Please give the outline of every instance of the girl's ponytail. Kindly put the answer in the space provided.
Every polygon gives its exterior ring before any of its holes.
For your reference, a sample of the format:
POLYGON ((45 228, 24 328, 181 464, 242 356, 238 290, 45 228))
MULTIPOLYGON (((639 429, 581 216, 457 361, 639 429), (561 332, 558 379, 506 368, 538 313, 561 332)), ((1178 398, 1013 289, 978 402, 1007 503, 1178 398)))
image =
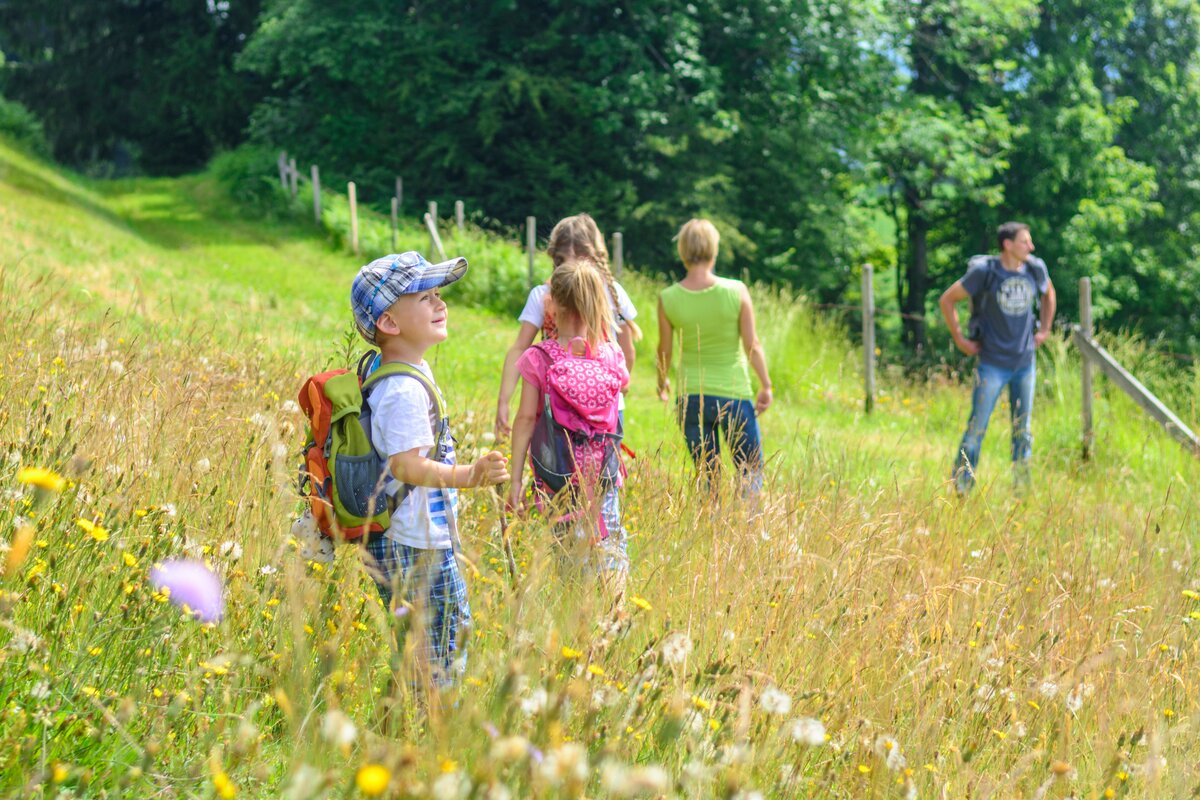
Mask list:
POLYGON ((613 309, 605 283, 599 267, 589 259, 580 259, 565 263, 555 268, 551 276, 550 293, 558 309, 576 316, 584 328, 586 341, 594 349, 610 339, 613 316, 613 309))

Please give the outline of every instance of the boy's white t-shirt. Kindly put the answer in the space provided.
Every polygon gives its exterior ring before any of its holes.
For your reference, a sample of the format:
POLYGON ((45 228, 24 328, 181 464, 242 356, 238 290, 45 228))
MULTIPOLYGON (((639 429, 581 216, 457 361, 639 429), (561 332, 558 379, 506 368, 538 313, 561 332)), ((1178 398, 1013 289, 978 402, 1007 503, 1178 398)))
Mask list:
MULTIPOLYGON (((435 444, 431 416, 434 407, 432 399, 420 381, 410 377, 391 377, 379 384, 370 392, 368 400, 371 410, 372 441, 381 454, 390 456, 419 448, 420 455, 428 457, 435 444)), ((385 536, 402 544, 416 548, 442 550, 452 548, 447 512, 457 514, 457 490, 415 486, 391 516, 385 536)), ((389 474, 384 491, 391 497, 404 485, 389 474)), ((446 463, 456 463, 452 439, 447 429, 445 436, 447 452, 446 463)), ((433 380, 433 375, 427 363, 423 361, 415 366, 433 380)))
MULTIPOLYGON (((545 302, 550 290, 549 286, 543 283, 535 287, 529 292, 525 306, 518 318, 520 322, 526 322, 541 330, 545 320, 545 302)), ((633 320, 637 315, 637 311, 628 295, 618 282, 614 281, 613 286, 617 301, 617 309, 614 309, 614 331, 621 328, 624 320, 633 320)), ((622 412, 625 408, 625 398, 623 392, 618 399, 618 409, 622 412)))

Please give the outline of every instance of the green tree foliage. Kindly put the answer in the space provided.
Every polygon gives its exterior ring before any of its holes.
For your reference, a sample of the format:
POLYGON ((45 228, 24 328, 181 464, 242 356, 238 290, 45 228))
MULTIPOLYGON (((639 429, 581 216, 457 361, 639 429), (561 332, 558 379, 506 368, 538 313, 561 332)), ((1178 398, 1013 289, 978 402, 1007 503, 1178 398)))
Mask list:
POLYGON ((259 6, 258 0, 196 2, 192 0, 98 0, 82 3, 65 0, 4 0, 0 5, 0 47, 8 57, 3 76, 6 95, 27 105, 43 122, 57 158, 80 165, 104 162, 162 172, 193 169, 205 163, 215 150, 240 142, 249 110, 257 98, 255 82, 233 72, 232 60, 253 28, 259 6))
MULTIPOLYGON (((803 288, 830 303, 854 299, 858 264, 873 262, 907 316, 902 336, 917 353, 936 332, 924 322, 938 293, 962 274, 967 256, 994 249, 994 227, 1009 218, 1029 222, 1059 291, 1064 317, 1074 316, 1077 278, 1093 276, 1098 318, 1199 350, 1200 264, 1200 0, 671 0, 502 0, 496 3, 279 0, 197 3, 192 0, 0 0, 0 46, 10 57, 2 72, 6 94, 39 115, 58 156, 76 162, 132 156, 146 169, 182 169, 249 135, 261 152, 284 149, 321 168, 327 185, 355 179, 361 200, 385 210, 397 175, 404 177, 408 210, 459 199, 495 225, 514 226, 536 214, 543 238, 557 217, 587 209, 607 231, 623 230, 628 259, 661 273, 677 270, 671 234, 691 215, 711 217, 723 234, 721 270, 803 288)), ((242 155, 221 161, 225 171, 249 165, 242 155)))

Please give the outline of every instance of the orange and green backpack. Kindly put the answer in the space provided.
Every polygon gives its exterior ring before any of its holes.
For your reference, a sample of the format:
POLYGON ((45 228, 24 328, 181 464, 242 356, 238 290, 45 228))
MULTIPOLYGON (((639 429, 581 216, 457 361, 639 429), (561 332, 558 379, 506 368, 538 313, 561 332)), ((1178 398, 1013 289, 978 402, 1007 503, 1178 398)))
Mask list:
MULTIPOLYGON (((414 487, 406 483, 390 498, 384 491, 389 473, 387 454, 380 454, 371 441, 371 411, 366 399, 372 390, 385 380, 401 376, 416 380, 427 390, 432 402, 430 418, 435 441, 441 443, 448 423, 444 401, 439 390, 430 378, 415 366, 401 362, 386 362, 371 371, 378 354, 371 350, 361 358, 356 371, 340 369, 323 372, 306 379, 300 391, 298 401, 310 424, 299 475, 299 493, 306 500, 321 533, 337 541, 355 541, 387 529, 392 512, 414 487)), ((439 450, 435 458, 442 460, 446 456, 439 450)))

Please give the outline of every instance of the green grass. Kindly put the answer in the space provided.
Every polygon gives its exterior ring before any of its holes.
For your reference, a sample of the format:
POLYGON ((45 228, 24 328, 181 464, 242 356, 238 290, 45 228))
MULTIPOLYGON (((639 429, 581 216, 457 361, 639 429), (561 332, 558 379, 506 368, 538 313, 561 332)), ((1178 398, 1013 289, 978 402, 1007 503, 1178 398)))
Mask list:
MULTIPOLYGON (((502 563, 494 495, 464 492, 462 524, 475 622, 467 680, 452 705, 423 714, 402 686, 389 713, 388 622, 350 547, 329 571, 301 562, 287 538, 301 419, 286 406, 303 376, 347 359, 347 285, 362 260, 309 222, 302 197, 293 215, 256 216, 228 206, 212 177, 91 183, 0 144, 0 498, 0 541, 11 542, 23 523, 37 531, 32 554, 4 574, 0 602, 0 795, 218 797, 227 775, 241 797, 356 797, 355 770, 376 763, 391 773, 390 796, 459 796, 448 783, 468 781, 475 796, 633 796, 628 768, 665 768, 668 796, 905 797, 1026 797, 1182 797, 1199 782, 1197 729, 1196 462, 1105 381, 1098 380, 1096 458, 1080 463, 1078 357, 1060 340, 1041 353, 1035 417, 1035 491, 1016 498, 1007 478, 1007 406, 999 408, 984 450, 980 491, 964 503, 951 497, 945 477, 967 413, 968 389, 950 376, 916 384, 885 372, 876 413, 862 412, 860 354, 835 322, 814 313, 804 298, 756 289, 756 309, 779 395, 762 423, 771 472, 762 524, 751 525, 730 497, 716 506, 695 496, 674 415, 653 396, 654 282, 631 273, 625 280, 649 337, 640 346, 627 415, 634 460, 625 500, 633 564, 629 591, 646 602, 610 613, 599 595, 556 571, 545 526, 534 518, 513 525, 522 581, 511 589, 502 563), (225 579, 229 613, 214 627, 188 621, 147 585, 152 563, 187 552, 210 559, 225 579), (19 466, 51 467, 73 481, 61 494, 18 485, 19 466), (830 739, 816 748, 792 741, 792 719, 820 718, 830 739), (669 663, 662 642, 680 633, 694 644, 685 662, 669 663), (321 735, 342 713, 357 732, 344 747, 321 735), (792 698, 788 714, 770 714, 760 699, 774 685, 792 698), (574 757, 581 745, 590 764, 579 780, 549 766, 574 757), (498 748, 492 734, 528 741, 547 757, 539 765, 518 744, 498 748), (109 538, 91 539, 76 520, 99 523, 109 538)), ((500 360, 516 325, 482 307, 510 307, 524 255, 500 237, 472 232, 446 246, 469 257, 473 270, 451 302, 451 339, 430 357, 453 408, 462 453, 479 450, 493 415, 500 360)), ((1108 336, 1104 342, 1193 424, 1200 383, 1135 343, 1108 336)), ((408 223, 399 247, 426 249, 424 230, 408 223)), ((369 253, 384 245, 375 220, 369 253)))

